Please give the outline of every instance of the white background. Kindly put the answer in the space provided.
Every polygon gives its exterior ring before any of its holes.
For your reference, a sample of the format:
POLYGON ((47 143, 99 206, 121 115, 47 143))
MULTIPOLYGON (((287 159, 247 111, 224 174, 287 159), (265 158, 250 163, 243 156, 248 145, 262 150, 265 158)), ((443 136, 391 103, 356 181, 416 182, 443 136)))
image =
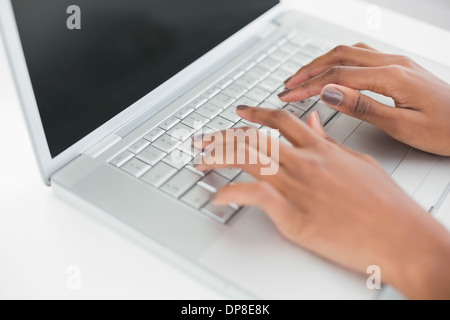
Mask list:
MULTIPOLYGON (((73 209, 57 198, 50 188, 43 185, 34 158, 2 45, 0 47, 0 263, 0 298, 55 298, 59 299, 74 298, 107 298, 192 299, 217 299, 223 297, 150 253, 144 251, 127 240, 73 209), (66 272, 70 266, 77 266, 81 272, 81 290, 69 290, 67 283, 69 276, 66 272)), ((293 4, 304 11, 333 21, 339 24, 429 57, 450 66, 450 35, 447 31, 383 10, 381 29, 371 30, 367 28, 367 4, 348 0, 291 0, 293 4)), ((432 5, 441 5, 441 10, 448 13, 450 6, 442 1, 434 0, 432 5)), ((414 9, 417 16, 429 1, 422 1, 422 8, 414 9)))

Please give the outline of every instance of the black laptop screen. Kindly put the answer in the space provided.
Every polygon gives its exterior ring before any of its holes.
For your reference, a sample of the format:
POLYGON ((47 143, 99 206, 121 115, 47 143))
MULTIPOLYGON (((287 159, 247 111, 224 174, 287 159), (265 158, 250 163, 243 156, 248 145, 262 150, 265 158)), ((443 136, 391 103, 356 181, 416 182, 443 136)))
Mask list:
POLYGON ((277 0, 65 0, 12 0, 15 15, 37 103, 52 157, 56 156, 148 93, 175 74, 278 3, 277 0), (68 8, 75 4, 79 9, 68 8))

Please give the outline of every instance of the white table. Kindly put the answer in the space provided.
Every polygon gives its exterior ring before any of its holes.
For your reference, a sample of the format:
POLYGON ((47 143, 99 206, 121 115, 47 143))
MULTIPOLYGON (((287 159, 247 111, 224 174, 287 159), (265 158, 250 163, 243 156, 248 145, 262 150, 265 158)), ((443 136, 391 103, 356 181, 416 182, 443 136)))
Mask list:
MULTIPOLYGON (((219 299, 223 297, 157 257, 141 249, 124 238, 73 209, 55 196, 51 189, 43 185, 34 158, 5 56, 3 47, 0 47, 0 145, 2 149, 0 163, 0 298, 29 298, 86 299, 93 298, 196 299, 219 299), (80 270, 81 290, 71 290, 71 276, 80 270)), ((450 65, 450 33, 412 19, 389 12, 382 12, 381 29, 367 29, 367 4, 346 0, 316 0, 312 1, 292 0, 293 5, 301 7, 303 11, 323 17, 327 17, 341 25, 359 30, 364 33, 450 65)))

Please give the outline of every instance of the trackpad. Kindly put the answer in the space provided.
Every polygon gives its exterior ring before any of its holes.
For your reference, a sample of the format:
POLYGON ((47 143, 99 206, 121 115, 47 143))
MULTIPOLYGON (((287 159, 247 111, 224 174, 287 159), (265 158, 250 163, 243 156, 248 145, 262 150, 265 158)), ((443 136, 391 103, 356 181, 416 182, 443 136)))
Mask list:
POLYGON ((411 149, 412 148, 395 140, 377 128, 365 122, 363 122, 343 144, 352 149, 371 156, 377 160, 388 173, 392 174, 411 149))
POLYGON ((346 270, 324 260, 292 244, 284 239, 264 213, 254 208, 250 208, 231 223, 230 229, 203 254, 200 261, 209 268, 259 298, 268 299, 312 299, 316 298, 325 299, 373 299, 376 293, 366 287, 366 278, 346 270))

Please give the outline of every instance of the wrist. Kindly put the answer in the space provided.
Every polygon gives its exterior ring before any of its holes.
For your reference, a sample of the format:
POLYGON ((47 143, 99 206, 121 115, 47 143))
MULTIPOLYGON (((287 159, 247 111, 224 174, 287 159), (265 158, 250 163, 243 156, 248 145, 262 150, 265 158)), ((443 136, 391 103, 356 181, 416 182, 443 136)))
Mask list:
POLYGON ((396 270, 395 275, 392 279, 391 284, 404 294, 408 299, 450 299, 450 274, 448 271, 450 267, 450 234, 440 224, 435 221, 436 225, 434 228, 434 234, 430 238, 422 237, 418 240, 422 244, 415 248, 411 248, 411 252, 403 262, 398 264, 399 268, 396 270))

